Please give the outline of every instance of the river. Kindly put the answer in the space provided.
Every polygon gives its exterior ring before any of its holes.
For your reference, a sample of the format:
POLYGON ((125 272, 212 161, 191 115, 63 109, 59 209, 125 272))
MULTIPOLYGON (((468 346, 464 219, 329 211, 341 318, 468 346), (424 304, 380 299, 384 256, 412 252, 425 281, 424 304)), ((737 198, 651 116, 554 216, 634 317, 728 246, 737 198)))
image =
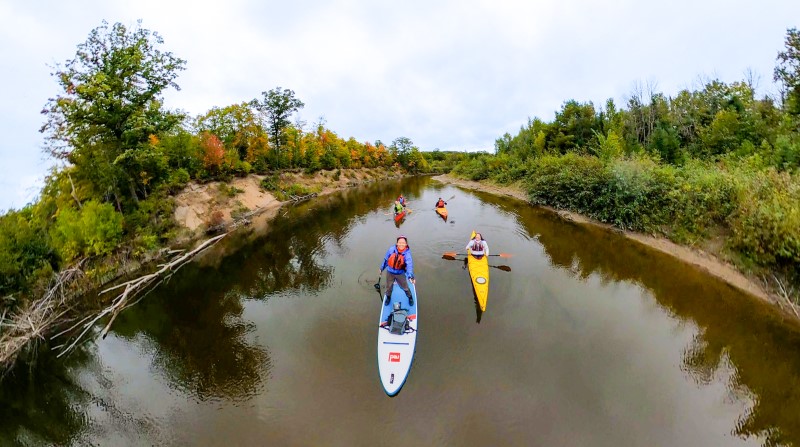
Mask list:
POLYGON ((0 385, 0 445, 180 445, 206 446, 406 444, 476 446, 729 446, 800 445, 800 332, 769 306, 681 262, 602 229, 561 221, 556 215, 515 200, 443 185, 429 178, 415 178, 347 190, 280 210, 275 218, 229 236, 117 318, 106 340, 92 339, 61 360, 42 348, 36 369, 18 369, 0 385), (383 254, 399 234, 407 236, 413 254, 419 305, 417 349, 409 379, 396 397, 387 397, 380 384, 375 357, 380 298, 373 287, 383 254), (511 272, 492 268, 487 310, 481 313, 475 302, 468 274, 460 262, 441 259, 445 251, 462 252, 472 229, 483 233, 493 254, 508 253, 510 258, 492 257, 492 265, 509 265, 511 272), (392 200, 401 192, 408 197, 412 211, 398 226, 387 214, 392 200), (449 218, 444 222, 432 209, 437 198, 448 200, 449 218))

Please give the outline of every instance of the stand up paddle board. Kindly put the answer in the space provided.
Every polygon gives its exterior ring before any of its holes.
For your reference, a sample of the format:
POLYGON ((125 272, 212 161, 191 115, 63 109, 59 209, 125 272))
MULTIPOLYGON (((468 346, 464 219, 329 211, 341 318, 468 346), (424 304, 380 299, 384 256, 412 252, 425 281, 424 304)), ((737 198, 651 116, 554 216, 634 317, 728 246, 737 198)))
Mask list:
POLYGON ((384 390, 390 396, 396 395, 400 390, 408 377, 414 356, 417 333, 418 315, 417 310, 418 302, 415 287, 409 280, 408 285, 414 299, 414 305, 409 305, 409 301, 401 287, 397 283, 393 283, 391 290, 390 302, 386 306, 382 300, 378 332, 377 357, 379 373, 384 390))

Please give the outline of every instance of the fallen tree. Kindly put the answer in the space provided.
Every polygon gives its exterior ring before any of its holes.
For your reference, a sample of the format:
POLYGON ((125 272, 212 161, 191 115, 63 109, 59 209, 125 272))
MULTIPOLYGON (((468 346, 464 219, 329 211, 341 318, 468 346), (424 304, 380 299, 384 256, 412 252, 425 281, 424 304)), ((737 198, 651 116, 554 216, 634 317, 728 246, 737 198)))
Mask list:
POLYGON ((110 301, 111 304, 98 312, 92 312, 82 318, 75 315, 83 312, 76 310, 80 293, 76 292, 79 281, 85 277, 83 268, 86 258, 55 275, 46 293, 40 298, 31 302, 29 306, 16 312, 4 311, 0 317, 0 370, 4 373, 10 370, 18 359, 20 354, 27 349, 35 353, 40 343, 66 337, 67 341, 51 348, 59 351, 57 357, 63 356, 75 347, 96 324, 105 317, 110 317, 100 334, 104 339, 116 318, 121 311, 137 303, 151 290, 168 278, 197 255, 225 237, 229 233, 225 233, 206 240, 191 251, 179 250, 167 250, 163 253, 167 256, 175 255, 173 259, 158 266, 156 271, 108 288, 98 293, 101 295, 122 289, 120 293, 110 301), (58 330, 69 325, 65 330, 58 330), (78 323, 71 324, 79 318, 78 323))
MULTIPOLYGON (((66 335, 73 334, 82 327, 81 331, 68 342, 54 346, 52 350, 59 350, 57 357, 61 357, 71 351, 98 322, 105 317, 110 317, 100 334, 101 338, 105 338, 118 314, 123 310, 139 302, 149 291, 170 277, 184 265, 190 261, 198 254, 216 243, 229 233, 225 233, 207 240, 191 251, 183 254, 166 263, 158 265, 159 269, 154 272, 114 286, 101 291, 100 295, 116 290, 122 289, 122 292, 112 299, 111 304, 97 313, 91 314, 65 330, 53 335, 53 339, 66 335), (138 297, 139 299, 131 301, 138 297)), ((177 250, 172 253, 179 253, 184 250, 177 250)))

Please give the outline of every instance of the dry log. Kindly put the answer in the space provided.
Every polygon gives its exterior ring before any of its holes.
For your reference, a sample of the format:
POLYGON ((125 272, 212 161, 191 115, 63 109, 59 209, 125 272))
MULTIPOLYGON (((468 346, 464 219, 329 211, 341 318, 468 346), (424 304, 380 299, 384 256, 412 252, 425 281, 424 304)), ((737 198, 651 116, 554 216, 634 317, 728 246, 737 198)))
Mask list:
POLYGON ((1 329, 0 334, 0 367, 7 367, 12 365, 18 354, 27 346, 43 339, 48 329, 61 319, 68 311, 70 307, 65 303, 68 296, 67 291, 76 280, 83 276, 82 265, 85 259, 81 259, 77 264, 54 275, 51 286, 42 298, 33 302, 26 308, 16 313, 8 314, 4 312, 0 322, 1 329))

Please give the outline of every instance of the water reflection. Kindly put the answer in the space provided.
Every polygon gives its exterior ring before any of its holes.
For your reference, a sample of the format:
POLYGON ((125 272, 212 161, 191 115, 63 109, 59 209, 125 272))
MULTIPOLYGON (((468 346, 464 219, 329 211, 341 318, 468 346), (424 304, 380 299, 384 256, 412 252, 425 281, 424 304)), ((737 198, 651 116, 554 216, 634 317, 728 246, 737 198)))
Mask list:
MULTIPOLYGON (((187 267, 169 283, 152 294, 136 309, 125 314, 115 326, 114 333, 131 341, 142 335, 153 343, 151 351, 155 364, 175 387, 201 400, 220 399, 235 401, 245 400, 262 391, 270 369, 269 353, 260 345, 247 340, 254 327, 241 319, 246 300, 267 300, 275 294, 290 293, 312 296, 330 285, 334 269, 319 262, 328 255, 327 250, 341 250, 352 223, 397 195, 397 184, 391 186, 370 188, 371 194, 365 196, 363 191, 351 190, 285 208, 266 226, 237 233, 203 254, 197 263, 187 267), (170 297, 186 297, 179 300, 170 297)), ((416 184, 407 186, 408 194, 417 193, 420 187, 416 184)))
POLYGON ((753 407, 742 416, 730 433, 743 438, 754 436, 763 437, 765 446, 800 445, 800 326, 787 321, 773 309, 755 299, 742 299, 740 294, 732 293, 729 286, 665 255, 629 242, 621 236, 597 228, 565 223, 552 213, 531 208, 517 202, 476 193, 483 200, 494 202, 503 211, 519 215, 518 222, 529 238, 538 239, 553 266, 583 280, 597 274, 603 283, 626 282, 638 284, 649 290, 662 308, 683 322, 690 322, 697 326, 697 333, 684 352, 682 369, 699 384, 706 385, 718 380, 720 370, 731 370, 727 385, 731 396, 752 396, 753 407), (565 226, 569 226, 569 237, 565 237, 565 226))
POLYGON ((549 213, 491 195, 461 193, 451 207, 453 219, 445 226, 422 205, 454 188, 416 179, 361 187, 281 209, 268 225, 257 224, 231 235, 118 318, 107 340, 87 343, 68 358, 55 360, 44 351, 37 370, 20 372, 0 388, 0 444, 47 445, 126 445, 155 442, 165 445, 362 444, 395 439, 405 443, 423 432, 445 445, 614 445, 750 445, 789 445, 798 443, 800 331, 787 327, 774 312, 689 267, 601 230, 568 224, 549 213), (386 400, 376 378, 374 335, 375 291, 359 272, 373 273, 388 240, 398 232, 385 212, 400 192, 410 198, 413 210, 401 229, 413 239, 425 320, 412 379, 400 399, 386 400), (503 262, 513 266, 513 273, 493 271, 491 302, 485 314, 480 312, 467 272, 458 263, 440 259, 441 253, 462 247, 465 236, 477 226, 492 235, 492 249, 516 254, 503 262), (394 423, 399 415, 406 417, 402 426, 394 423))
POLYGON ((86 346, 78 346, 70 356, 64 359, 57 359, 45 352, 39 358, 35 368, 18 367, 7 374, 0 387, 0 445, 43 445, 48 444, 67 445, 74 438, 75 434, 85 429, 87 422, 84 418, 82 407, 88 405, 91 398, 71 372, 74 367, 85 362, 88 356, 86 346))

